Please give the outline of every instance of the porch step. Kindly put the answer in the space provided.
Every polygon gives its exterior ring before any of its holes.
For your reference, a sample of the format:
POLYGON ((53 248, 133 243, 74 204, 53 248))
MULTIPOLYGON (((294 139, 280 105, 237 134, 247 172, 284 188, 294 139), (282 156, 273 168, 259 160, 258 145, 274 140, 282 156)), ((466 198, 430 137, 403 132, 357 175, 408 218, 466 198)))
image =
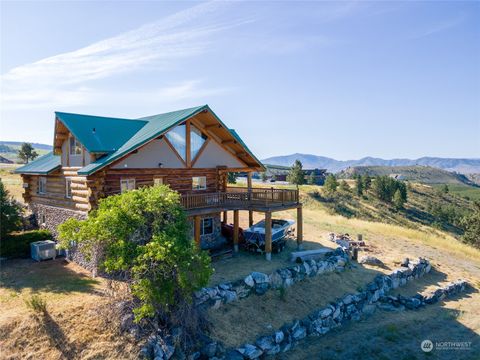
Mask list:
POLYGON ((233 257, 233 250, 231 249, 220 249, 222 250, 218 250, 212 251, 210 252, 210 256, 212 260, 212 261, 224 259, 233 257))

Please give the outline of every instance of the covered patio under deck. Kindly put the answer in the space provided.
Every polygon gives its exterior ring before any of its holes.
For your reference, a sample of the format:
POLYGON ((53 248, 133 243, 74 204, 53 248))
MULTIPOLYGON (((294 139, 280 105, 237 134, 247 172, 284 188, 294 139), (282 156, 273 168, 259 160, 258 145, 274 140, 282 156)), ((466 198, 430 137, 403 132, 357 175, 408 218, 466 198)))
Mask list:
POLYGON ((233 239, 234 251, 238 253, 239 235, 239 211, 249 211, 249 226, 253 226, 253 212, 260 212, 265 214, 265 251, 267 260, 271 260, 272 244, 272 213, 292 209, 297 209, 297 248, 302 249, 303 233, 302 205, 299 201, 299 195, 298 190, 266 188, 256 188, 226 187, 227 191, 197 194, 186 194, 182 195, 182 203, 187 212, 187 215, 194 219, 194 236, 196 243, 200 243, 201 216, 213 212, 223 212, 223 223, 227 223, 227 211, 233 211, 233 239))

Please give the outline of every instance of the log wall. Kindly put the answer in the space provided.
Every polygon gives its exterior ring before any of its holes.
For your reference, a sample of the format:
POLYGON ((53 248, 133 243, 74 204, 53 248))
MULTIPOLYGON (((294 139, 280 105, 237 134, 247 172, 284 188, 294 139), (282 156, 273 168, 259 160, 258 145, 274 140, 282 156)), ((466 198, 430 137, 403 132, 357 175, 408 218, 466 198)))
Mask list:
POLYGON ((80 176, 76 173, 79 168, 64 168, 46 176, 36 175, 22 175, 23 183, 29 184, 25 189, 23 197, 27 203, 32 203, 60 207, 76 211, 87 212, 90 210, 90 202, 91 192, 87 185, 87 178, 84 176, 80 176), (39 177, 44 177, 47 179, 46 186, 46 194, 38 194, 38 181, 39 177), (67 178, 71 180, 72 198, 66 197, 66 184, 67 178))

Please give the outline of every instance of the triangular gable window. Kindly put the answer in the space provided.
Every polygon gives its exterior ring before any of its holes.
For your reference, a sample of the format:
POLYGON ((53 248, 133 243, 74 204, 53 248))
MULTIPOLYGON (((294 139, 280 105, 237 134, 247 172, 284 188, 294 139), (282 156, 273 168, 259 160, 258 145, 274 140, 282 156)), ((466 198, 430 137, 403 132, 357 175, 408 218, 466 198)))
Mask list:
POLYGON ((191 159, 195 159, 198 153, 204 144, 207 139, 207 137, 198 129, 194 126, 191 126, 191 136, 190 134, 191 142, 191 159))
POLYGON ((166 137, 180 156, 185 162, 186 158, 186 128, 185 124, 181 124, 183 125, 179 125, 171 130, 166 134, 166 137))

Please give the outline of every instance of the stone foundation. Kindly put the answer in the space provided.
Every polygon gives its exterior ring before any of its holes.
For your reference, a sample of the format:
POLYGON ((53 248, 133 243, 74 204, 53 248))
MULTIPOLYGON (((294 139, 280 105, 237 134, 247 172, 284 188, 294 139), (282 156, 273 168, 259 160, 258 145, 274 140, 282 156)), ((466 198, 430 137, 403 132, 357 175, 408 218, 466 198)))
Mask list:
MULTIPOLYGON (((200 240, 201 248, 205 250, 218 248, 222 246, 225 242, 225 241, 221 235, 221 222, 220 213, 214 213, 201 216, 202 220, 206 218, 213 218, 213 233, 206 235, 201 235, 200 240)), ((190 220, 191 228, 191 237, 194 238, 194 223, 192 218, 188 220, 190 220)))
POLYGON ((41 229, 46 229, 50 231, 55 239, 57 238, 58 234, 57 230, 57 226, 64 222, 68 219, 73 217, 82 220, 88 216, 83 212, 57 207, 35 203, 30 203, 29 206, 35 218, 36 222, 41 229))

